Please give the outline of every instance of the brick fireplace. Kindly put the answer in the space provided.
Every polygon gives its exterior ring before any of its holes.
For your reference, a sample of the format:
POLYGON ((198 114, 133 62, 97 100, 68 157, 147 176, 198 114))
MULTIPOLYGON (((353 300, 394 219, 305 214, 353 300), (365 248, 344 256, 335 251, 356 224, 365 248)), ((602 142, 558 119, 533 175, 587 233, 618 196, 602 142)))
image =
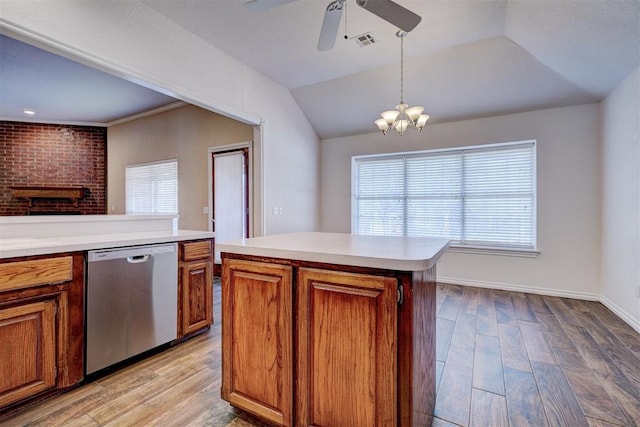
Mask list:
POLYGON ((106 128, 99 127, 0 121, 0 215, 67 214, 106 214, 106 128), (57 188, 81 187, 87 190, 84 197, 76 199, 48 197, 31 199, 15 196, 12 187, 57 188))

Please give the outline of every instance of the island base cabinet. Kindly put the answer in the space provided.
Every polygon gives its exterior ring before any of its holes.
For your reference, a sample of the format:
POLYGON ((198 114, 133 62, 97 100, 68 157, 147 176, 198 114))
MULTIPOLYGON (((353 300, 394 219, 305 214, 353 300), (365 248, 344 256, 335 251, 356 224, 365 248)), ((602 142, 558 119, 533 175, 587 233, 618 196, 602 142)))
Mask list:
POLYGON ((252 413, 277 425, 290 426, 292 422, 293 377, 292 352, 292 268, 284 265, 238 260, 223 260, 222 288, 223 332, 222 347, 223 359, 222 397, 233 405, 252 413))
POLYGON ((421 427, 431 425, 435 400, 435 265, 426 270, 410 272, 375 269, 262 257, 222 252, 222 319, 223 323, 222 398, 239 408, 252 413, 275 425, 300 427, 377 426, 421 427))
POLYGON ((57 304, 54 298, 49 300, 30 303, 7 308, 0 308, 0 367, 0 407, 13 403, 56 386, 56 332, 55 321, 57 304))
POLYGON ((397 308, 397 280, 393 278, 306 268, 300 268, 298 274, 297 293, 297 374, 296 425, 326 427, 342 425, 349 426, 396 426, 396 330, 397 308))

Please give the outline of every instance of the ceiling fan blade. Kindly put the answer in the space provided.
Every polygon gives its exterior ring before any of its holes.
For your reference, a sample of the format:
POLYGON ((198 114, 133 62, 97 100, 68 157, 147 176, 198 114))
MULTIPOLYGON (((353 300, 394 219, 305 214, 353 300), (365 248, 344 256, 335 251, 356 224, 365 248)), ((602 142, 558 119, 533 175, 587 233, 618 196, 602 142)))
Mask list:
POLYGON ((335 0, 329 4, 326 9, 323 21, 317 48, 320 51, 330 50, 334 46, 341 20, 342 13, 344 5, 344 0, 335 0))
POLYGON ((357 0, 357 4, 370 12, 387 21, 404 31, 409 32, 415 28, 421 22, 421 17, 413 12, 390 0, 357 0))
POLYGON ((244 5, 248 10, 255 11, 261 11, 269 9, 288 3, 292 2, 297 0, 245 0, 244 5))

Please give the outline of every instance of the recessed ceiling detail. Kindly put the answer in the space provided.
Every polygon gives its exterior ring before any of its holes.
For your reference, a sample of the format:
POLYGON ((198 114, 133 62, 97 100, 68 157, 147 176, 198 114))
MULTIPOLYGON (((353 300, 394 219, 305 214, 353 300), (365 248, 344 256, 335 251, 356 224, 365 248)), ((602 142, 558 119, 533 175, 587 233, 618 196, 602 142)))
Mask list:
MULTIPOLYGON (((640 2, 616 0, 582 1, 553 0, 543 1, 499 0, 393 0, 403 7, 421 16, 423 20, 406 36, 405 79, 412 91, 405 101, 410 105, 422 105, 431 116, 430 122, 434 123, 600 101, 640 64, 640 2)), ((375 34, 374 42, 363 49, 339 36, 331 50, 320 52, 315 48, 328 1, 303 0, 291 1, 265 11, 251 11, 236 1, 198 2, 187 0, 142 0, 146 5, 237 59, 288 88, 321 138, 372 132, 371 118, 379 115, 379 106, 397 103, 397 79, 399 59, 395 26, 354 4, 356 0, 346 0, 349 34, 375 34)), ((344 25, 342 21, 339 34, 343 34, 344 25)))
MULTIPOLYGON (((421 16, 422 20, 406 37, 404 84, 412 89, 405 102, 410 105, 422 105, 431 116, 430 124, 601 101, 640 65, 640 0, 569 1, 565 0, 530 1, 526 0, 393 0, 403 7, 421 16)), ((374 42, 362 48, 340 36, 330 51, 317 51, 318 36, 328 0, 272 0, 281 5, 265 10, 253 10, 240 1, 141 0, 140 12, 164 16, 166 27, 178 25, 232 57, 288 89, 321 139, 376 131, 370 120, 379 114, 379 107, 396 103, 399 59, 395 26, 358 6, 355 0, 344 0, 348 10, 348 32, 341 21, 339 34, 372 34, 374 42)), ((62 58, 49 54, 34 65, 25 64, 21 55, 5 37, 0 37, 0 119, 12 115, 24 119, 22 108, 35 109, 38 120, 59 120, 112 122, 114 118, 139 113, 138 102, 145 100, 147 109, 172 103, 174 99, 110 75, 99 82, 61 64, 62 58), (116 81, 127 85, 130 90, 118 93, 116 81), (88 86, 97 92, 78 92, 78 85, 88 86), (18 65, 20 70, 9 72, 9 65, 18 65), (54 85, 50 79, 55 75, 60 79, 54 85), (55 113, 48 119, 45 110, 55 113)), ((247 113, 260 116, 253 106, 247 106, 247 113)), ((175 66, 167 56, 167 66, 175 66)), ((85 7, 92 8, 95 2, 89 2, 85 7)))

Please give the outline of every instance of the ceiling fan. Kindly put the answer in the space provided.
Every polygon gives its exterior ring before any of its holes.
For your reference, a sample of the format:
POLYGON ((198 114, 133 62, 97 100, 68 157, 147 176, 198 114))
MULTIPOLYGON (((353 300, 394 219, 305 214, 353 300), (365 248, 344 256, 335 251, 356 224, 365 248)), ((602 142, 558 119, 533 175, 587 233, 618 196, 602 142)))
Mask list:
MULTIPOLYGON (((415 28, 421 21, 421 17, 409 10, 390 0, 356 0, 357 4, 368 11, 389 22, 405 32, 409 32, 415 28)), ((340 24, 342 14, 346 0, 333 0, 326 8, 319 39, 317 49, 321 51, 329 50, 334 46, 340 24)), ((251 10, 263 10, 278 6, 296 0, 245 0, 244 6, 251 10)))

